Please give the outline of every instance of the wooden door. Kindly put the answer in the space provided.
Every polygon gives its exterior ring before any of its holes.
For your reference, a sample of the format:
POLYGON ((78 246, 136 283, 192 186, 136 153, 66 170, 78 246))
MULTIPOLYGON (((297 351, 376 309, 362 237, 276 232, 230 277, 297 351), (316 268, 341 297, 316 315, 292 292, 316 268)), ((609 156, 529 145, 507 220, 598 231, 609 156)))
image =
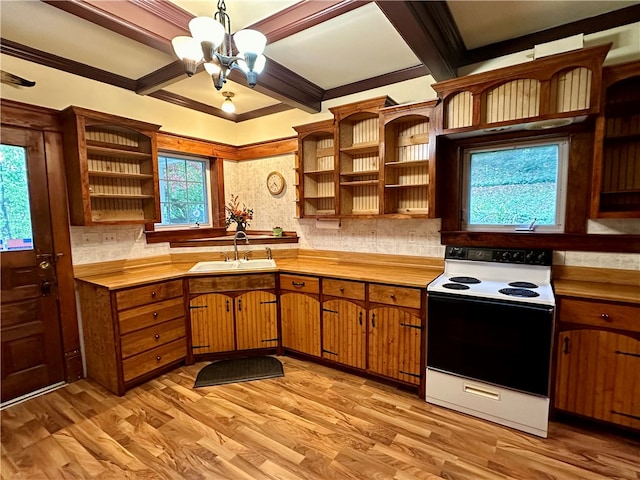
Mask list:
POLYGON ((317 297, 299 293, 289 292, 284 292, 281 296, 282 347, 319 357, 321 354, 320 335, 320 305, 317 297))
POLYGON ((49 203, 44 141, 41 133, 3 126, 1 131, 2 155, 0 166, 2 173, 2 183, 0 187, 0 200, 3 247, 0 254, 1 270, 1 314, 0 318, 1 354, 1 401, 5 402, 64 380, 64 370, 57 282, 50 207, 49 203), (16 197, 25 198, 28 188, 28 202, 22 211, 16 211, 16 197), (11 231, 29 229, 30 222, 30 238, 23 233, 17 238, 11 231), (22 215, 30 212, 30 220, 17 220, 16 215, 22 215), (27 174, 18 175, 14 171, 9 171, 9 167, 22 169, 27 174), (23 193, 17 188, 19 184, 24 184, 23 193))
POLYGON ((562 410, 634 428, 640 430, 640 341, 625 335, 604 331, 584 329, 560 332, 557 359, 555 407, 562 410))
POLYGON ((366 369, 366 312, 364 308, 350 301, 341 299, 333 299, 323 302, 322 311, 322 357, 331 360, 347 365, 362 369, 366 369))
POLYGON ((368 363, 369 371, 416 385, 420 383, 420 350, 421 322, 418 314, 413 314, 399 308, 389 307, 379 307, 370 309, 369 316, 369 332, 368 363))
POLYGON ((237 346, 238 350, 256 349, 261 348, 277 347, 278 340, 277 333, 277 302, 275 294, 267 291, 258 291, 246 292, 235 299, 236 326, 237 346))
POLYGON ((233 298, 225 294, 215 293, 210 293, 194 297, 190 301, 189 308, 191 324, 192 350, 194 355, 210 353, 231 351, 235 350, 235 340, 233 306, 233 298))

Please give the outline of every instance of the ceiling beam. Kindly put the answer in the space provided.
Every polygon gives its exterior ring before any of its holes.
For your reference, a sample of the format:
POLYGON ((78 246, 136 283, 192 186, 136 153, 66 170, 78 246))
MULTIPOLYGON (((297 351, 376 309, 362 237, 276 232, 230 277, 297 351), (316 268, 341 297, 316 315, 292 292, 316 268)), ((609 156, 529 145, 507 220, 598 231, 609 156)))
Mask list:
POLYGON ((436 81, 440 81, 457 77, 457 68, 462 64, 466 52, 463 41, 445 1, 404 1, 384 0, 375 2, 414 53, 427 68, 436 81))

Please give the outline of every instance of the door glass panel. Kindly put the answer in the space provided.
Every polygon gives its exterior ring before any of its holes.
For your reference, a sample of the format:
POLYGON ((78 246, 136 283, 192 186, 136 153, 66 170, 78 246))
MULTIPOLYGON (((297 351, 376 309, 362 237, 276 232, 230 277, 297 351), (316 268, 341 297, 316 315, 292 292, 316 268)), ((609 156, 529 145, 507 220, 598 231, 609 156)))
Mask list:
POLYGON ((0 148, 0 251, 28 250, 33 248, 33 241, 26 159, 26 149, 22 147, 2 144, 0 148))

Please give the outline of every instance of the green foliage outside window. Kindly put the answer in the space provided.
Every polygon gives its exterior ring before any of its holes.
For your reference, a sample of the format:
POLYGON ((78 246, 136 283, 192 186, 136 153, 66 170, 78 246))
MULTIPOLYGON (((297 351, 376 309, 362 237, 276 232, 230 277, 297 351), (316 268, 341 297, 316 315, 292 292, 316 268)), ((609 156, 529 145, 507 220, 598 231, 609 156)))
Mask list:
POLYGON ((536 225, 554 225, 556 221, 556 211, 558 172, 558 144, 523 147, 492 151, 472 152, 470 163, 470 189, 468 223, 474 225, 510 225, 529 224, 536 218, 536 225))
POLYGON ((32 230, 25 148, 8 145, 0 145, 0 240, 2 244, 2 250, 19 250, 32 248, 32 230))
POLYGON ((209 217, 208 198, 206 186, 206 161, 194 160, 164 156, 159 156, 158 161, 159 166, 160 198, 162 220, 160 225, 184 225, 205 224, 209 223, 209 217))

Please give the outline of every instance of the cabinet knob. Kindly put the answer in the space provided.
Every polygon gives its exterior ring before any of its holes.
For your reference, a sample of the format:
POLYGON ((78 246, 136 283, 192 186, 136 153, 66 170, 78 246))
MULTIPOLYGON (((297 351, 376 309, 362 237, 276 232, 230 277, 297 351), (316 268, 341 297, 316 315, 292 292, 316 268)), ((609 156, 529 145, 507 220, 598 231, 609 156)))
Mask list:
POLYGON ((155 334, 154 337, 157 341, 160 337, 160 336, 159 334, 155 334))
POLYGON ((153 317, 156 318, 158 317, 158 313, 157 312, 153 312, 153 317))
POLYGON ((159 361, 160 361, 162 357, 160 356, 156 356, 156 360, 159 361))
POLYGON ((606 313, 601 313, 600 317, 604 320, 607 321, 611 321, 611 320, 608 314, 606 313))
POLYGON ((390 298, 394 300, 396 299, 396 295, 392 293, 390 296, 390 298))
POLYGON ((339 289, 340 293, 344 293, 344 287, 340 287, 339 289))
POLYGON ((157 294, 155 291, 152 291, 151 294, 152 298, 155 298, 157 294))

